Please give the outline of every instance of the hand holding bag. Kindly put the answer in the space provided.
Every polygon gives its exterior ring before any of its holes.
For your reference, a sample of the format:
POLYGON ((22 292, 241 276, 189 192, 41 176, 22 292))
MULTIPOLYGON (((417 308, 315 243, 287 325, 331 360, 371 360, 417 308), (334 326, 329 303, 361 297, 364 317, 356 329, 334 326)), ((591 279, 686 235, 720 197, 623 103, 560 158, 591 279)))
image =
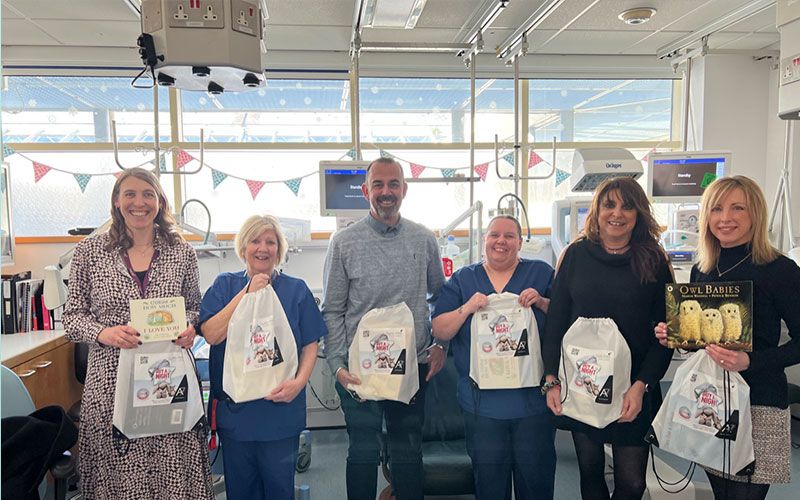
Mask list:
POLYGON ((113 423, 114 436, 129 439, 183 432, 206 424, 200 385, 193 362, 187 351, 169 341, 147 342, 134 349, 120 349, 114 402, 113 423))
POLYGON ((711 359, 704 349, 695 353, 679 367, 668 392, 652 424, 648 439, 654 445, 678 456, 704 466, 735 475, 752 474, 754 463, 754 451, 752 437, 752 423, 750 409, 749 387, 739 373, 726 371, 711 359))
POLYGON ((482 389, 512 389, 538 386, 543 373, 540 339, 537 323, 531 308, 521 306, 518 301, 519 296, 513 293, 489 294, 487 306, 473 314, 471 322, 470 361, 470 378, 482 389))
POLYGON ((630 349, 614 321, 609 318, 589 318, 579 317, 567 331, 562 342, 562 355, 559 377, 562 382, 565 398, 562 402, 562 414, 596 428, 603 428, 619 419, 622 410, 624 393, 630 388, 631 362, 630 349))
POLYGON ((236 404, 264 398, 281 383, 295 377, 298 369, 298 356, 296 342, 284 310, 276 293, 270 284, 255 292, 246 293, 237 306, 228 324, 223 373, 223 390, 236 404))
POLYGON ((408 404, 419 389, 418 367, 413 314, 404 302, 389 307, 372 309, 361 318, 355 336, 349 349, 349 371, 361 379, 361 385, 348 384, 347 389, 356 392, 360 398, 370 400, 394 400, 408 404))

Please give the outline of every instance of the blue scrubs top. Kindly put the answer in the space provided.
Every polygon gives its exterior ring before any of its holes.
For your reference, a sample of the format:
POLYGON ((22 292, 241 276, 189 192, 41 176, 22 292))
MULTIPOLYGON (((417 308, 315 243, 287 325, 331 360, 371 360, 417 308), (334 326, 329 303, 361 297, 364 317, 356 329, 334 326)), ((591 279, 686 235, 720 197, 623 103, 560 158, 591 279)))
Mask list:
MULTIPOLYGON (((532 388, 480 390, 469 376, 470 365, 471 315, 467 318, 450 343, 459 377, 457 392, 459 403, 465 411, 485 417, 499 419, 512 419, 550 413, 546 405, 546 400, 538 387, 532 388)), ((441 289, 434 308, 433 317, 455 310, 464 304, 477 292, 487 295, 494 294, 495 290, 481 263, 460 268, 441 289)), ((554 274, 553 268, 546 263, 538 260, 521 259, 507 285, 501 292, 521 293, 524 289, 533 288, 543 296, 548 297, 554 274)), ((544 333, 545 315, 540 309, 532 307, 540 334, 544 333)))
MULTIPOLYGON (((211 396, 219 400, 217 407, 217 427, 222 439, 228 438, 238 441, 273 441, 298 435, 306 426, 306 406, 305 387, 291 403, 275 403, 264 399, 236 404, 222 390, 222 379, 226 341, 211 346, 209 362, 211 389, 211 396)), ((282 305, 295 338, 299 359, 302 348, 327 334, 327 329, 310 290, 302 280, 279 273, 272 281, 272 285, 282 305)), ((236 273, 224 273, 219 275, 203 297, 200 310, 200 331, 202 334, 202 323, 212 317, 224 308, 236 294, 246 287, 249 280, 244 270, 236 273)))

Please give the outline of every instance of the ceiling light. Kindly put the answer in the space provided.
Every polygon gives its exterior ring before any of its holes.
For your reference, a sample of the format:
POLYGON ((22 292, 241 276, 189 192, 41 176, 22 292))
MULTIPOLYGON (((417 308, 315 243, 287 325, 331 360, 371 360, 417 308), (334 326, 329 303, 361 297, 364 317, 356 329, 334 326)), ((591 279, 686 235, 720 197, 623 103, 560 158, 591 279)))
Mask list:
POLYGON ((625 10, 618 15, 618 18, 625 23, 629 25, 640 25, 650 20, 655 15, 657 11, 655 8, 647 7, 642 7, 640 8, 636 8, 625 10))
POLYGON ((427 0, 366 0, 363 10, 362 27, 379 28, 388 28, 413 29, 415 26, 425 6, 427 0))

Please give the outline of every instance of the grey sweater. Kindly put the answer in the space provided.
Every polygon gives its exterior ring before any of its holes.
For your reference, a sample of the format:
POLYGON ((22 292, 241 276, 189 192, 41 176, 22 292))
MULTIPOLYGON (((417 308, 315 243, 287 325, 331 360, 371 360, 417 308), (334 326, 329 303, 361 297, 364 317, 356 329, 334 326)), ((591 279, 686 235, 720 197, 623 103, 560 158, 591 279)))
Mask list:
POLYGON ((423 352, 432 344, 430 313, 444 279, 439 250, 433 233, 422 225, 403 219, 394 227, 390 227, 369 215, 356 223, 335 233, 330 242, 324 266, 322 313, 329 332, 324 342, 324 353, 332 370, 347 366, 348 349, 355 335, 358 323, 364 314, 375 308, 389 306, 404 302, 413 313, 418 361, 424 363, 428 357, 423 352))

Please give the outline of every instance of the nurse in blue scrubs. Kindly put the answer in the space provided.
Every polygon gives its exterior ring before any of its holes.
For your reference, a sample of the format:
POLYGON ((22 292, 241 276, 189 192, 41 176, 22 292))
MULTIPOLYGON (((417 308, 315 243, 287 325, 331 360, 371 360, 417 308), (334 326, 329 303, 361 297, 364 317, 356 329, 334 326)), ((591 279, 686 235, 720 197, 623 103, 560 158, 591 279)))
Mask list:
POLYGON ((294 477, 299 435, 306 425, 306 408, 305 387, 311 375, 317 355, 318 340, 328 332, 310 290, 302 280, 280 273, 276 268, 284 260, 288 246, 277 219, 271 215, 251 216, 245 221, 236 238, 236 252, 247 267, 244 271, 220 274, 203 298, 200 310, 200 331, 210 345, 210 363, 211 397, 218 400, 215 418, 224 450, 223 458, 227 499, 232 500, 289 500, 294 498, 294 477), (272 285, 282 305, 295 338, 299 357, 299 367, 295 377, 282 383, 263 399, 236 404, 222 390, 222 376, 228 324, 235 309, 245 294, 258 291, 268 285, 272 285))
POLYGON ((467 449, 472 461, 477 500, 511 499, 512 481, 516 500, 553 498, 556 458, 554 444, 555 433, 545 398, 538 387, 513 389, 482 390, 469 378, 471 333, 470 328, 472 315, 488 304, 488 296, 495 293, 510 292, 519 295, 520 305, 532 308, 539 330, 543 331, 549 301, 547 297, 553 279, 554 269, 545 262, 518 258, 522 243, 521 227, 517 220, 509 216, 497 216, 490 221, 485 238, 485 261, 459 269, 441 289, 433 313, 432 326, 434 338, 449 340, 459 377, 457 389, 458 400, 464 412, 467 449))

